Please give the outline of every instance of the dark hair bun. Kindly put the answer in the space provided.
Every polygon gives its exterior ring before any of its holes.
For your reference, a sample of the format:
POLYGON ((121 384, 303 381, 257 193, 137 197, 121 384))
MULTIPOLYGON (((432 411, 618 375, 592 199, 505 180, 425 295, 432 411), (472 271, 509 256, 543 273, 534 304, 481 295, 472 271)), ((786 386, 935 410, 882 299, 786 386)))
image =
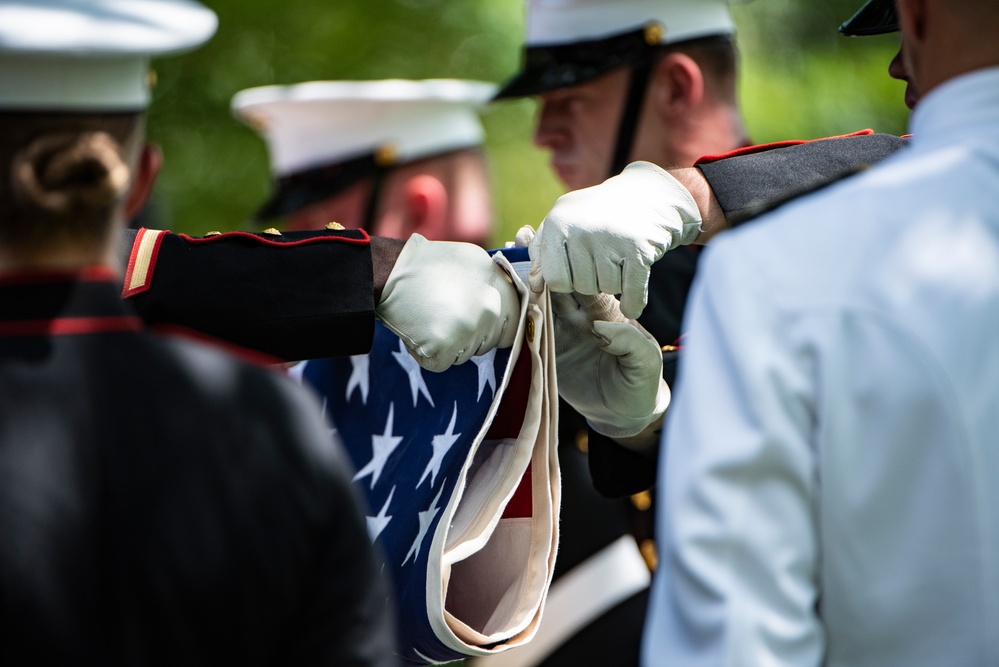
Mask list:
POLYGON ((48 219, 76 218, 80 221, 104 218, 110 215, 115 205, 127 190, 130 176, 129 169, 121 154, 121 146, 108 134, 101 131, 78 134, 46 135, 36 140, 15 156, 12 166, 12 189, 15 203, 27 216, 48 219))

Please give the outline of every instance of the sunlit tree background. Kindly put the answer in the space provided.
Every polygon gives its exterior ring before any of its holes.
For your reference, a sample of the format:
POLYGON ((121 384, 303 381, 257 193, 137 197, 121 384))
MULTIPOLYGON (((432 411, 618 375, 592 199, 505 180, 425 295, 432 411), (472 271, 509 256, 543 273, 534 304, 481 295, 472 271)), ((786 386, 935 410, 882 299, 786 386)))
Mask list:
MULTIPOLYGON (((228 106, 233 95, 242 88, 326 79, 464 78, 501 82, 518 68, 523 27, 523 0, 203 0, 219 14, 220 28, 213 40, 199 51, 155 63, 158 82, 149 127, 151 137, 162 146, 167 157, 148 224, 190 233, 247 228, 246 218, 264 198, 271 183, 263 141, 233 119, 228 106)), ((759 142, 827 136, 868 128, 902 134, 908 115, 902 104, 903 84, 889 79, 885 70, 899 43, 895 35, 851 40, 838 35, 835 28, 862 4, 861 0, 760 0, 734 6, 742 58, 741 102, 752 139, 759 142)), ((562 190, 547 166, 546 155, 530 143, 535 103, 526 100, 495 103, 484 112, 498 224, 494 242, 507 241, 522 224, 537 224, 562 190)))

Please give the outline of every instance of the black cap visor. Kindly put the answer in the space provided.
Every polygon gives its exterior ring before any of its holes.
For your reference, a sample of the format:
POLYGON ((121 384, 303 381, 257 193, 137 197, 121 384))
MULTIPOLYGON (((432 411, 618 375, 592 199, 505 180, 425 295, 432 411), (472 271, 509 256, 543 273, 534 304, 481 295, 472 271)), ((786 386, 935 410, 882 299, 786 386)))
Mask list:
POLYGON ((647 58, 658 43, 651 45, 647 42, 645 27, 602 39, 564 44, 530 46, 526 48, 523 68, 499 90, 494 100, 531 96, 587 82, 609 72, 618 67, 635 63, 647 58))
POLYGON ((839 32, 847 36, 869 36, 895 32, 899 30, 899 24, 895 0, 869 0, 854 16, 840 26, 839 32))
POLYGON ((270 198, 254 215, 254 220, 261 221, 289 215, 342 192, 363 179, 375 175, 380 168, 375 153, 369 153, 345 161, 317 167, 295 173, 277 180, 275 190, 270 198))

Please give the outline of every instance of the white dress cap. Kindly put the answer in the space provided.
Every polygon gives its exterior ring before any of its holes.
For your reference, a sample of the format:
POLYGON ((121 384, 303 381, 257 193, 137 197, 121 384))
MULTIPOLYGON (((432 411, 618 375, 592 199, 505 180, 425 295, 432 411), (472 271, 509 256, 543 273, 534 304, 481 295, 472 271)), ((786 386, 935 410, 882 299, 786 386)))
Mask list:
POLYGON ((0 109, 99 111, 141 110, 149 104, 148 63, 150 58, 191 49, 208 40, 217 29, 217 17, 211 10, 191 0, 0 0, 0 109))
POLYGON ((729 10, 730 0, 527 0, 526 46, 566 44, 587 41, 640 28, 652 22, 658 22, 664 29, 661 34, 660 43, 670 43, 713 35, 732 34, 735 28, 729 10))
POLYGON ((405 162, 461 148, 481 145, 484 133, 477 112, 492 96, 498 88, 493 84, 470 80, 415 80, 347 81, 313 82, 287 86, 268 86, 241 91, 233 98, 232 107, 236 116, 263 136, 268 146, 272 172, 279 177, 381 151, 389 152, 396 162, 405 162))

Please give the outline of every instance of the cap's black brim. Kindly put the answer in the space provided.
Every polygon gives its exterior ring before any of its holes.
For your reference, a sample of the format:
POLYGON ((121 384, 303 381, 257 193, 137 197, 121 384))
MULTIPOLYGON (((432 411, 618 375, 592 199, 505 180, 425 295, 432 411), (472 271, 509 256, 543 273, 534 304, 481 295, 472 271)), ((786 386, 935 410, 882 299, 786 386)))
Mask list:
POLYGON ((379 168, 375 154, 371 153, 358 156, 341 162, 324 165, 295 173, 277 180, 275 190, 272 195, 253 216, 254 221, 263 221, 285 216, 299 211, 311 205, 338 194, 365 178, 374 174, 379 168))
POLYGON ((521 71, 505 83, 493 98, 495 100, 531 96, 584 83, 607 73, 620 66, 636 63, 649 55, 653 46, 646 41, 644 28, 601 39, 565 44, 538 45, 527 47, 524 53, 524 63, 521 71))
POLYGON ((898 17, 895 0, 869 0, 854 16, 840 26, 839 32, 847 36, 869 36, 889 33, 899 31, 898 17))

